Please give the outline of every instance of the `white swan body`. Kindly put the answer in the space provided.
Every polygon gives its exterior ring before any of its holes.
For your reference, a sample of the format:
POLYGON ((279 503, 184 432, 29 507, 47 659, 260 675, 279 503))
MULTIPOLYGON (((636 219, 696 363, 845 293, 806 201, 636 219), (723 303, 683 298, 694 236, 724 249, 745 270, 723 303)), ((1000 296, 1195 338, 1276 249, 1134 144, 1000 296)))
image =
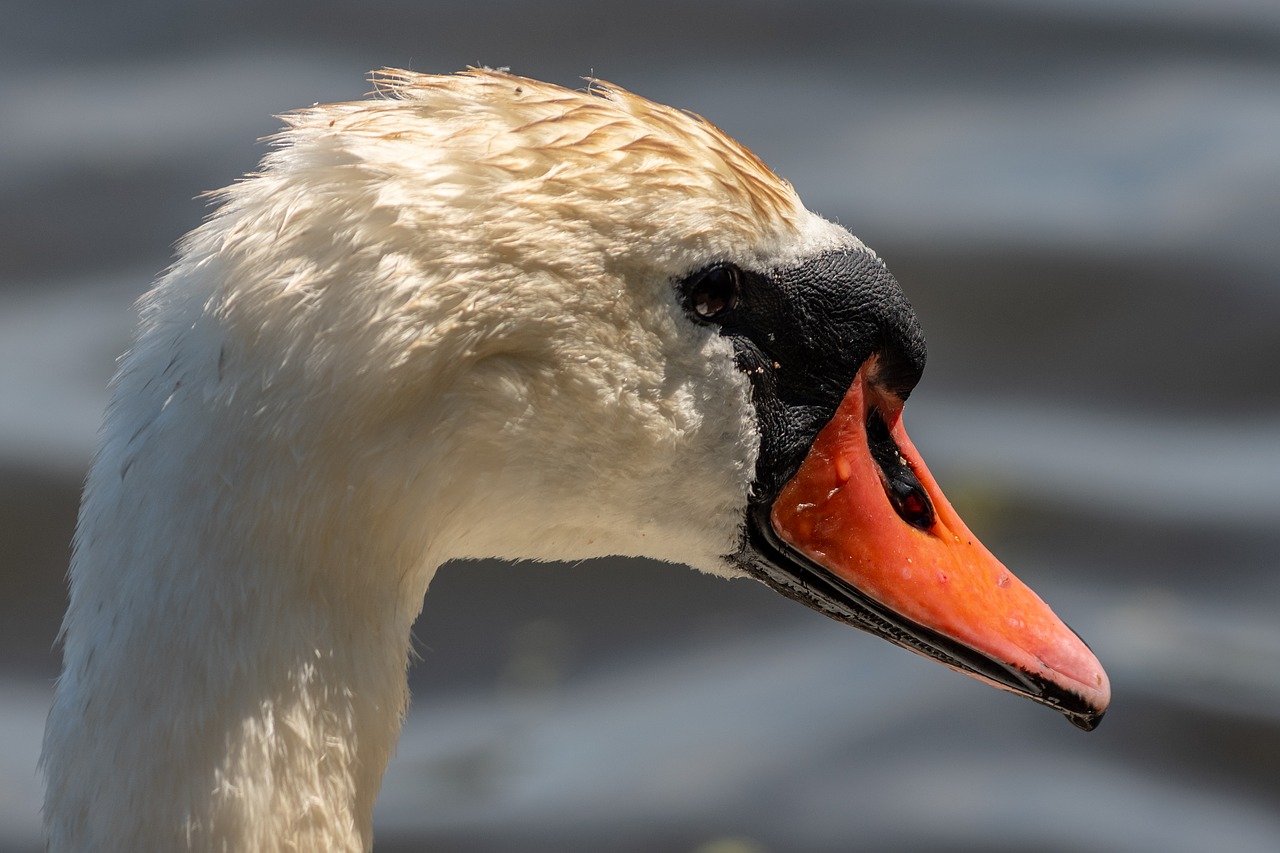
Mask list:
POLYGON ((646 555, 729 576, 742 572, 724 557, 739 548, 761 444, 750 384, 725 337, 689 322, 671 283, 714 260, 755 269, 832 251, 866 251, 852 235, 805 210, 793 191, 742 148, 701 120, 612 88, 575 93, 494 71, 444 77, 383 72, 383 99, 315 107, 294 115, 261 173, 224 191, 219 212, 185 239, 175 265, 144 299, 138 337, 116 376, 101 445, 85 487, 63 637, 65 661, 44 743, 49 850, 368 850, 373 803, 406 708, 409 631, 437 565, 458 557, 577 559, 610 554, 646 555))

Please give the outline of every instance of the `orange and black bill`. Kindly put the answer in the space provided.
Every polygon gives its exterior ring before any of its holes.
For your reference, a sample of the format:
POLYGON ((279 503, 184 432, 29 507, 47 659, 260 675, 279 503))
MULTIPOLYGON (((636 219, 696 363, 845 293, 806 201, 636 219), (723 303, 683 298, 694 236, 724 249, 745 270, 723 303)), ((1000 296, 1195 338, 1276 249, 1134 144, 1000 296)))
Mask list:
POLYGON ((1084 731, 1096 728, 1110 702, 1110 685, 1104 669, 1085 643, 976 539, 948 502, 901 425, 902 400, 878 384, 874 356, 860 368, 831 421, 822 429, 794 476, 786 483, 770 507, 757 507, 748 526, 754 558, 751 570, 775 589, 817 610, 996 686, 1057 709, 1084 731))

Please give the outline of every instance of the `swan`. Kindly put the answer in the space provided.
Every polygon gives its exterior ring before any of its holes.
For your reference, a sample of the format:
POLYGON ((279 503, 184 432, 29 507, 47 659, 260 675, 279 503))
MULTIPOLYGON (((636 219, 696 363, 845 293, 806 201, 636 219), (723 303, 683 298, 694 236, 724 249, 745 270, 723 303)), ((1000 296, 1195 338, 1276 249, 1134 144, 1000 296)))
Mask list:
POLYGON ((219 209, 180 243, 175 262, 141 301, 138 333, 120 364, 82 500, 61 641, 65 659, 43 741, 44 822, 50 851, 370 850, 372 805, 406 711, 410 629, 438 565, 475 556, 540 561, 641 554, 728 578, 752 577, 817 610, 1094 727, 1110 701, 1105 671, 1081 640, 975 539, 944 497, 903 428, 901 408, 925 367, 925 341, 907 299, 881 260, 847 230, 806 210, 791 186, 709 122, 597 81, 577 92, 492 69, 450 75, 377 71, 374 97, 294 112, 257 173, 218 193, 219 209))

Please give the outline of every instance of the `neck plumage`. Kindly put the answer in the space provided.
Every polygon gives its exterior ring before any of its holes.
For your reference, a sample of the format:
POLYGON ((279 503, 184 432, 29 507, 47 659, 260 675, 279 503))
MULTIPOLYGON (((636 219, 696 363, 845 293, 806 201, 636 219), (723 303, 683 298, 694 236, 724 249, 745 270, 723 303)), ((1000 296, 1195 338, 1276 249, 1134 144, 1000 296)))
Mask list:
POLYGON ((210 385, 200 371, 223 371, 219 358, 175 357, 168 375, 142 342, 122 368, 114 408, 86 488, 73 558, 71 603, 64 626, 64 670, 49 719, 42 762, 48 786, 44 817, 51 850, 368 850, 373 803, 407 704, 406 668, 410 629, 436 562, 428 532, 399 537, 411 512, 414 531, 430 531, 430 517, 420 503, 397 509, 373 486, 352 476, 340 459, 322 459, 277 432, 251 438, 197 404, 210 385))

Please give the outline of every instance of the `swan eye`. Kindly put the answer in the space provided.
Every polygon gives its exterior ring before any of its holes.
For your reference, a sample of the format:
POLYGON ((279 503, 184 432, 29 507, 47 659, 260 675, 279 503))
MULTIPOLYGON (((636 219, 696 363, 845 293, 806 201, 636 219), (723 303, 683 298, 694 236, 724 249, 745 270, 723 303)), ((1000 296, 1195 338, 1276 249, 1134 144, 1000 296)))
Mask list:
POLYGON ((701 320, 717 320, 730 312, 737 306, 739 299, 742 273, 736 266, 725 264, 718 264, 696 275, 691 283, 688 300, 689 309, 701 320))

